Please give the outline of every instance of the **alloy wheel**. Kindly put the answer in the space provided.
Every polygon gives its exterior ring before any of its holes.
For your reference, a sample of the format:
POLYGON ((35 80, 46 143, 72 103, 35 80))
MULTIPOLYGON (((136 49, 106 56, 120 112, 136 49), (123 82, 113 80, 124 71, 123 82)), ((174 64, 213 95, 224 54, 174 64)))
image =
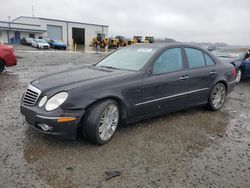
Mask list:
POLYGON ((101 140, 106 141, 110 139, 113 135, 117 128, 119 121, 119 111, 118 107, 114 104, 109 104, 105 109, 101 117, 99 127, 99 135, 101 140))
POLYGON ((221 108, 225 100, 226 95, 226 91, 224 86, 220 84, 218 85, 217 85, 213 93, 212 98, 212 102, 213 106, 217 109, 221 108))

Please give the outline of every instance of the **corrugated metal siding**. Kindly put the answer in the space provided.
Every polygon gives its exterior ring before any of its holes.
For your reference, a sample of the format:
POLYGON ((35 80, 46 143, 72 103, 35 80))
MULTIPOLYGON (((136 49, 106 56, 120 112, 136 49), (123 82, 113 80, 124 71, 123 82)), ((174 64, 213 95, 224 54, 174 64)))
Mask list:
POLYGON ((48 25, 47 26, 47 32, 48 38, 52 39, 53 40, 62 40, 62 26, 48 25))

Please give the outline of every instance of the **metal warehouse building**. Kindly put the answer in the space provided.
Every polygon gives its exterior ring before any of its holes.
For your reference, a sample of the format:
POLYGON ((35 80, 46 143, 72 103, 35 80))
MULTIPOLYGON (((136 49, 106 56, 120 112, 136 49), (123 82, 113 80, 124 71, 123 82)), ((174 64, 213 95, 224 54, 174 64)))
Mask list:
POLYGON ((53 19, 34 17, 21 16, 9 22, 0 21, 0 42, 16 44, 20 43, 20 39, 23 37, 28 37, 37 38, 41 36, 43 37, 47 37, 54 40, 60 40, 64 41, 68 45, 72 45, 74 41, 79 45, 89 45, 93 37, 95 37, 97 33, 103 33, 108 36, 108 26, 95 24, 68 21, 53 19))

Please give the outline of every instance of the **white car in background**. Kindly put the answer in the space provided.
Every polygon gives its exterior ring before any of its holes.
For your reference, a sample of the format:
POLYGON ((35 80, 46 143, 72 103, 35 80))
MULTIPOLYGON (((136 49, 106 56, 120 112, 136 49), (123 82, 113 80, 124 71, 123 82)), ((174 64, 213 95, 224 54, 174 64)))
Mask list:
POLYGON ((35 39, 33 40, 31 45, 36 48, 43 49, 49 49, 50 47, 50 46, 45 40, 41 39, 35 39))

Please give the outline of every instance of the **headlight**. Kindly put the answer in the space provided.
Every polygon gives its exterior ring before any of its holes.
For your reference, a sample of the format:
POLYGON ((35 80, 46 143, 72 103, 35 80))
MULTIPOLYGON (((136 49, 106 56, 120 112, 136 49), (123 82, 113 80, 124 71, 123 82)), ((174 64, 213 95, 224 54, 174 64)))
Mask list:
POLYGON ((45 104, 47 100, 47 96, 44 96, 40 101, 38 105, 40 107, 41 107, 45 104))
POLYGON ((45 110, 47 111, 51 111, 56 109, 63 103, 64 103, 68 96, 68 93, 66 92, 61 92, 57 94, 50 98, 47 102, 45 106, 45 110))

